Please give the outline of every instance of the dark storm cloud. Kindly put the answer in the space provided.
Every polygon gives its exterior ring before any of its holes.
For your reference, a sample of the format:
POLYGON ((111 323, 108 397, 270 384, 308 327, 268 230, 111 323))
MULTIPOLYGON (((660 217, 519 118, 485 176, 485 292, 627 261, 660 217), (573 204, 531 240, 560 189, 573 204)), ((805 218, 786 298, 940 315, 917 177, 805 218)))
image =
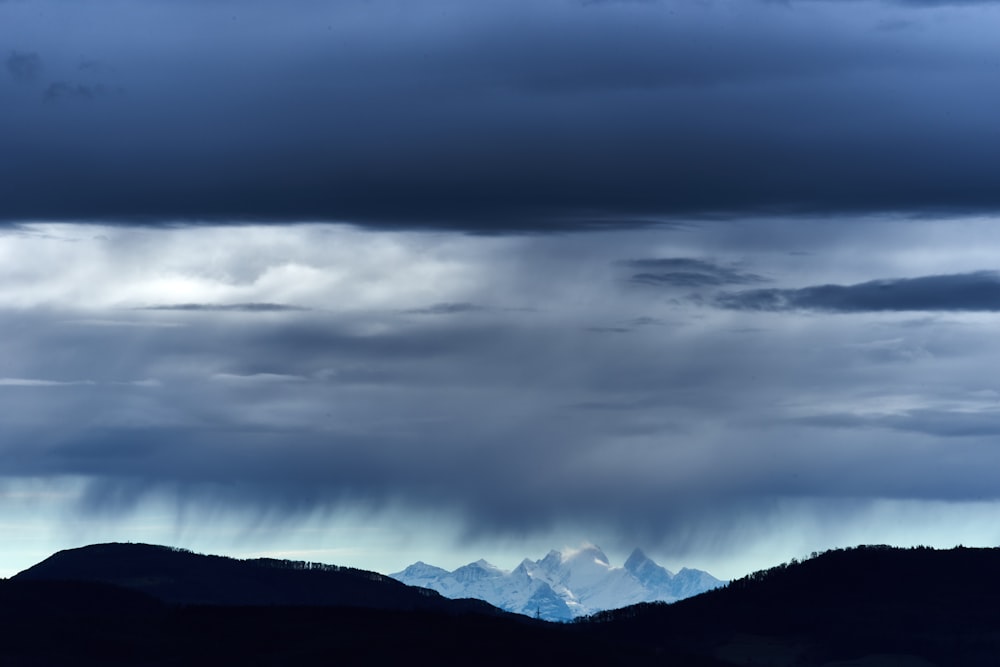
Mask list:
POLYGON ((6 68, 8 72, 15 81, 22 83, 32 82, 37 79, 41 72, 42 68, 42 61, 40 56, 36 53, 32 53, 12 51, 5 60, 6 68))
POLYGON ((965 213, 1000 206, 1000 137, 991 110, 999 107, 997 28, 1000 18, 991 7, 942 8, 950 20, 887 33, 876 28, 888 20, 926 20, 919 10, 878 3, 579 3, 535 2, 301 3, 293 14, 283 3, 130 3, 127 10, 101 2, 52 5, 71 27, 57 32, 34 8, 52 1, 2 4, 0 39, 10 32, 45 55, 54 99, 88 99, 123 87, 128 94, 100 95, 101 104, 51 104, 19 97, 0 108, 6 159, 0 167, 0 217, 6 220, 88 220, 148 223, 329 220, 384 227, 434 227, 475 231, 594 229, 707 216, 856 212, 965 213), (115 80, 76 81, 81 57, 113 67, 115 80))
POLYGON ((661 259, 643 259, 631 260, 625 263, 628 267, 644 270, 630 277, 631 282, 648 285, 687 288, 747 284, 764 282, 765 278, 755 274, 743 272, 733 267, 723 266, 710 261, 691 258, 663 258, 661 259))
POLYGON ((877 280, 853 285, 823 285, 794 289, 756 289, 719 295, 715 301, 724 308, 767 311, 810 310, 850 313, 888 311, 967 311, 1000 312, 1000 274, 993 271, 980 271, 972 273, 930 276, 902 279, 877 280))

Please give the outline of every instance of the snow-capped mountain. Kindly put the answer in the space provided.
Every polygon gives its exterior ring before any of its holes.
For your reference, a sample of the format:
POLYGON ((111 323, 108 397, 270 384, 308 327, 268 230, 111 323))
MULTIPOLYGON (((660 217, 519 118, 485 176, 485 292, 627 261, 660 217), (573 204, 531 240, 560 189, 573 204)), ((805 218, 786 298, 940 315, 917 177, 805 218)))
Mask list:
POLYGON ((622 567, 613 567, 601 549, 591 544, 574 550, 552 551, 537 562, 525 558, 513 571, 503 570, 481 559, 450 572, 420 561, 390 576, 406 584, 432 589, 449 598, 478 598, 509 611, 556 621, 566 621, 576 617, 647 601, 676 601, 725 584, 704 571, 685 568, 675 574, 659 565, 637 548, 622 567))

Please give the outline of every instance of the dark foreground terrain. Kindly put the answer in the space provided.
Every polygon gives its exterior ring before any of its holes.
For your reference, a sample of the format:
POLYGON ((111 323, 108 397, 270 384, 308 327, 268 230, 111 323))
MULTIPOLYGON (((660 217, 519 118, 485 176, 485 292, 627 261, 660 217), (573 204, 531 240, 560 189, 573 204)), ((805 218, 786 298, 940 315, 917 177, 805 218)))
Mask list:
MULTIPOLYGON (((464 665, 559 664, 572 660, 581 665, 598 656, 614 661, 620 654, 597 639, 583 641, 565 629, 532 622, 472 613, 456 614, 426 611, 396 611, 366 608, 262 606, 175 606, 99 584, 65 584, 14 581, 0 585, 0 638, 0 666, 144 665, 275 665, 425 664, 464 665)), ((634 664, 653 664, 640 655, 634 664)))
POLYGON ((451 601, 429 591, 407 587, 379 575, 358 570, 272 560, 240 561, 145 545, 98 545, 60 553, 0 585, 0 665, 317 665, 393 663, 487 665, 617 664, 704 667, 759 665, 846 667, 942 667, 1000 665, 1000 549, 962 549, 944 550, 867 547, 829 552, 804 562, 785 565, 735 581, 728 587, 674 604, 642 604, 567 625, 545 623, 506 613, 477 601, 451 601))

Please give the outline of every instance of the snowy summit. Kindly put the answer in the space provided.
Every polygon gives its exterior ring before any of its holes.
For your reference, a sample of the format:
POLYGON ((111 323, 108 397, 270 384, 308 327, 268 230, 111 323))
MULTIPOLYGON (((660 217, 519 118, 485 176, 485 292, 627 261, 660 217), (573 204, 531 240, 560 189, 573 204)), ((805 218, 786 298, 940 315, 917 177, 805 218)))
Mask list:
POLYGON ((479 598, 508 611, 533 616, 552 621, 566 621, 577 617, 648 601, 674 601, 712 589, 725 583, 703 571, 685 568, 675 574, 655 562, 638 549, 634 550, 623 567, 614 567, 599 547, 587 544, 577 549, 553 550, 540 560, 525 559, 512 571, 503 570, 482 559, 451 571, 418 562, 390 576, 406 584, 430 588, 450 598, 479 598))

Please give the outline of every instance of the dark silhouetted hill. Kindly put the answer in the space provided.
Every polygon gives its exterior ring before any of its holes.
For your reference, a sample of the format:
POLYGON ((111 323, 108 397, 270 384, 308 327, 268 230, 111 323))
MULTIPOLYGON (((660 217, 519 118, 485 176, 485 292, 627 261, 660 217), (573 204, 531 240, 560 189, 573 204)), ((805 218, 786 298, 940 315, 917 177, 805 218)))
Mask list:
POLYGON ((503 612, 480 600, 451 600, 427 589, 406 586, 393 579, 373 572, 316 563, 269 559, 239 560, 221 556, 202 555, 175 548, 142 544, 108 543, 61 551, 13 577, 14 581, 69 581, 105 583, 144 593, 171 604, 233 606, 342 606, 399 610, 448 611, 459 613, 499 614, 503 612))
POLYGON ((733 581, 728 586, 670 605, 646 604, 603 613, 589 619, 586 626, 604 637, 672 650, 686 650, 724 658, 732 664, 819 665, 982 666, 1000 664, 1000 549, 900 549, 882 545, 830 551, 802 562, 783 565, 733 581))
MULTIPOLYGON (((622 647, 571 632, 571 628, 519 617, 433 611, 407 611, 352 607, 266 606, 174 606, 145 595, 106 584, 0 580, 0 663, 3 667, 226 666, 398 665, 518 665, 590 664, 593 659, 612 665, 621 659, 632 665, 658 665, 658 657, 644 647, 622 647)), ((718 667, 718 663, 674 662, 683 667, 718 667)))
POLYGON ((145 594, 99 583, 0 580, 0 665, 7 667, 62 665, 84 666, 112 664, 146 664, 151 657, 162 653, 161 648, 168 643, 166 633, 162 631, 169 617, 169 609, 161 602, 145 594))

